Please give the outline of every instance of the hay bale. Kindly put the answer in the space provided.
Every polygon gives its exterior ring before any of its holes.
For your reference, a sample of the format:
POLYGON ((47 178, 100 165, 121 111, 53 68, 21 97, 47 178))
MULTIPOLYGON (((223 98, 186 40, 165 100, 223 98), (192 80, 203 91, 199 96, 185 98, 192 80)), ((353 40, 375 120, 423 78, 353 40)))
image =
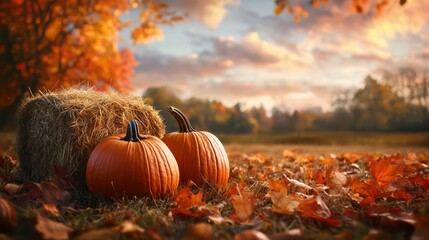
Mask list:
POLYGON ((17 148, 22 180, 39 181, 51 175, 54 167, 59 167, 70 177, 78 181, 79 186, 85 184, 85 173, 86 163, 93 148, 106 136, 125 133, 127 124, 131 119, 137 119, 142 134, 149 134, 159 137, 163 136, 165 127, 158 113, 140 97, 126 96, 114 93, 102 93, 91 90, 70 89, 45 94, 41 93, 27 100, 22 106, 18 115, 17 148))

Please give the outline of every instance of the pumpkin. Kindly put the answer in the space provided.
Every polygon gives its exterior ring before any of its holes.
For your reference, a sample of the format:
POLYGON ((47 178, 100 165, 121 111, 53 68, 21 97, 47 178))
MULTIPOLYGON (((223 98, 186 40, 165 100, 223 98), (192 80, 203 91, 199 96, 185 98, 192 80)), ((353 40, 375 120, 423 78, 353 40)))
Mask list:
POLYGON ((3 231, 10 231, 15 227, 16 223, 16 211, 13 205, 6 199, 0 196, 0 230, 3 231))
POLYGON ((161 140, 170 148, 178 163, 180 172, 180 181, 184 183, 190 180, 197 184, 202 184, 207 181, 218 186, 223 186, 227 184, 230 170, 228 157, 224 147, 218 138, 214 135, 205 131, 197 131, 192 127, 190 122, 180 110, 174 107, 168 107, 168 111, 174 116, 179 126, 179 131, 166 134, 161 140))
POLYGON ((106 137, 95 147, 91 153, 87 163, 86 174, 86 180, 89 191, 95 194, 112 198, 137 196, 138 197, 154 197, 166 194, 176 190, 179 183, 179 171, 177 163, 173 155, 169 149, 159 138, 149 135, 140 136, 136 119, 132 120, 128 125, 125 138, 118 135, 106 137))

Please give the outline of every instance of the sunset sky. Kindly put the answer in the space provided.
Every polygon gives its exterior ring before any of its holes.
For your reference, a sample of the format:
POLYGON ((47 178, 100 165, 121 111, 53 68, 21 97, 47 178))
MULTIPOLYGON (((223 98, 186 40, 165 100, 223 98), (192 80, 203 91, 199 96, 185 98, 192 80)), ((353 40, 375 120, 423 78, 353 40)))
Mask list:
POLYGON ((120 47, 131 47, 139 64, 136 68, 133 83, 136 88, 135 93, 141 95, 147 87, 167 85, 174 89, 180 97, 187 98, 192 96, 219 100, 228 105, 240 102, 246 107, 263 105, 268 109, 277 106, 291 110, 320 106, 325 110, 329 110, 330 104, 336 94, 346 89, 361 86, 366 75, 379 73, 381 69, 388 69, 393 71, 400 66, 428 67, 429 53, 429 6, 422 0, 409 0, 403 8, 396 4, 387 7, 382 16, 376 18, 374 11, 364 15, 352 14, 345 5, 335 3, 352 1, 332 1, 334 3, 310 10, 310 16, 298 23, 293 22, 293 16, 284 13, 278 17, 274 15, 274 0, 209 0, 203 1, 181 0, 165 0, 169 5, 181 13, 187 12, 188 16, 184 22, 171 26, 162 26, 164 34, 163 40, 154 40, 144 45, 133 45, 127 28, 120 33, 123 39, 120 47))

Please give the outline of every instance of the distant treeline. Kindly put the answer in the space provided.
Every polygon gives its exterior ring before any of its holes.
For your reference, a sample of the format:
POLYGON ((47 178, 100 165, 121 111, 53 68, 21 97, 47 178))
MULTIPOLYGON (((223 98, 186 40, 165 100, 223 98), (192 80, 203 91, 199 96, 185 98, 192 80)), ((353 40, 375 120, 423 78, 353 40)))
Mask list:
MULTIPOLYGON (((240 102, 229 108, 217 100, 211 101, 206 99, 192 98, 182 100, 167 87, 150 88, 143 94, 157 110, 162 110, 171 105, 182 109, 189 118, 194 127, 199 130, 206 130, 219 133, 284 133, 292 131, 327 130, 356 131, 429 131, 429 77, 427 73, 419 75, 411 68, 403 68, 394 73, 386 73, 381 80, 377 80, 370 76, 366 77, 363 88, 353 90, 349 90, 339 95, 333 103, 333 110, 329 112, 305 111, 286 111, 275 108, 271 110, 271 114, 262 106, 244 110, 240 102)), ((161 111, 161 115, 166 119, 167 131, 174 131, 178 129, 177 125, 172 117, 165 111, 161 111)))

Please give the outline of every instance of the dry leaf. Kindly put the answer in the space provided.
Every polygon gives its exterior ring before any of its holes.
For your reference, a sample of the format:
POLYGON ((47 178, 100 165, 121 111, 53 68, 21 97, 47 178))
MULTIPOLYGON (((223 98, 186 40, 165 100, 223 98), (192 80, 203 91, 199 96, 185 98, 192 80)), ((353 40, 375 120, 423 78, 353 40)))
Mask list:
POLYGON ((124 235, 133 239, 141 239, 141 235, 145 232, 141 227, 134 223, 130 221, 124 221, 119 227, 119 232, 124 235))
POLYGON ((255 209, 256 205, 256 199, 255 195, 251 192, 241 189, 239 192, 239 194, 232 197, 231 200, 232 205, 236 213, 237 217, 240 222, 248 222, 255 209))
POLYGON ((283 214, 292 214, 297 208, 299 204, 299 202, 295 200, 294 196, 288 195, 288 194, 286 190, 280 192, 276 192, 272 191, 268 193, 271 198, 273 205, 271 209, 272 212, 283 214))
POLYGON ((51 182, 43 181, 45 182, 40 183, 43 199, 45 203, 49 203, 56 204, 65 203, 71 200, 71 196, 68 192, 63 190, 53 183, 51 182))
POLYGON ((369 166, 372 177, 375 179, 377 184, 382 188, 386 190, 388 187, 390 183, 392 183, 403 170, 403 166, 399 165, 395 163, 394 162, 392 158, 385 156, 384 156, 377 160, 373 159, 370 160, 369 166))
POLYGON ((54 216, 59 217, 60 215, 60 213, 56 205, 51 203, 42 203, 42 208, 45 212, 54 216))
POLYGON ((40 233, 43 239, 69 239, 69 234, 73 232, 73 229, 61 223, 53 221, 38 214, 36 218, 37 220, 35 228, 38 233, 40 233))
POLYGON ((22 185, 20 185, 12 183, 8 183, 4 186, 4 190, 10 195, 14 195, 18 193, 22 190, 22 185))
POLYGON ((245 230, 234 235, 233 240, 269 240, 268 236, 263 233, 259 231, 253 230, 245 230))
POLYGON ((208 240, 215 239, 215 235, 214 235, 212 226, 206 223, 196 223, 198 224, 191 225, 187 230, 185 236, 181 239, 184 240, 208 240))
POLYGON ((193 194, 189 187, 187 187, 182 189, 175 195, 174 195, 172 199, 177 202, 178 206, 177 208, 172 209, 173 216, 174 215, 179 215, 191 217, 195 218, 199 218, 207 214, 208 212, 206 208, 203 208, 199 209, 199 207, 207 205, 206 204, 203 200, 203 194, 201 191, 196 194, 193 194))

